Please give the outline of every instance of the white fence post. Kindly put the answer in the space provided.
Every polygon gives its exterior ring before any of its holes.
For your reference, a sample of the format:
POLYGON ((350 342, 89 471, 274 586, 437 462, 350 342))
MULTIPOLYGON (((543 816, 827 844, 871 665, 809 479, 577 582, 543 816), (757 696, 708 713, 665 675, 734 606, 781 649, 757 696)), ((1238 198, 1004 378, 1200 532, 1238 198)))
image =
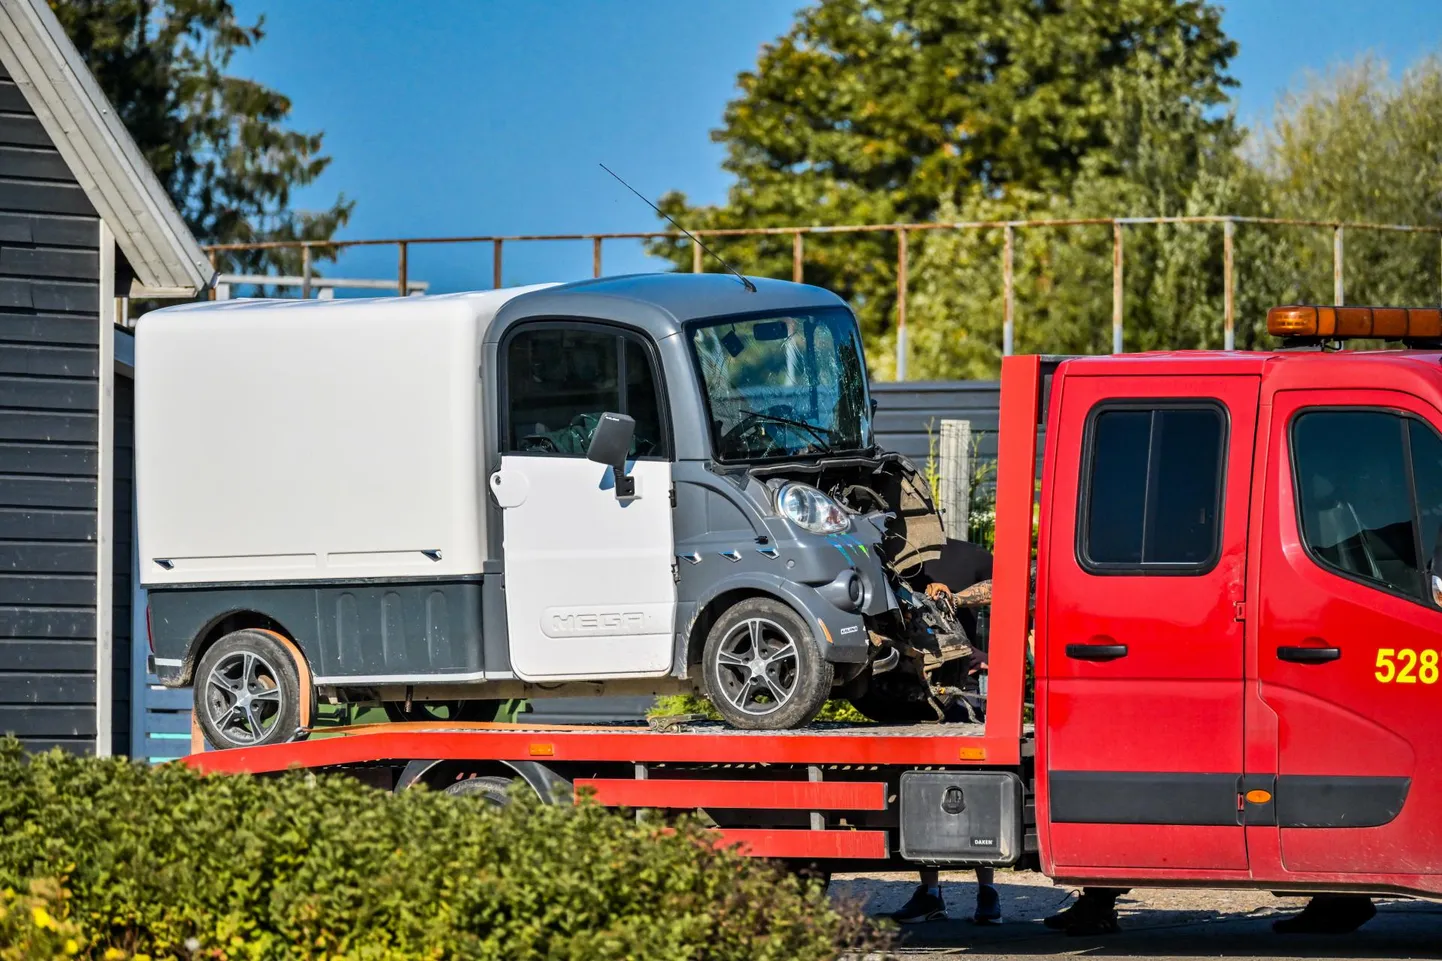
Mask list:
POLYGON ((969 509, 971 474, 971 426, 968 420, 942 419, 940 426, 939 451, 939 508, 942 514, 943 528, 951 539, 967 540, 969 535, 969 509))

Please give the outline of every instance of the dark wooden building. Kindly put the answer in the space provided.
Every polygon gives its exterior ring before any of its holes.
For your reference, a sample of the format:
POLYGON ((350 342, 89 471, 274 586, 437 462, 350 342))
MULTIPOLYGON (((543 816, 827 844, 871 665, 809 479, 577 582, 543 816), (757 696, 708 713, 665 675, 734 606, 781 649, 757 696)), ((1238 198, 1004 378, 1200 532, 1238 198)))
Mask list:
POLYGON ((43 0, 0 0, 0 733, 13 733, 32 749, 56 746, 88 753, 126 753, 130 745, 133 339, 125 325, 127 297, 194 297, 211 283, 214 271, 43 0))

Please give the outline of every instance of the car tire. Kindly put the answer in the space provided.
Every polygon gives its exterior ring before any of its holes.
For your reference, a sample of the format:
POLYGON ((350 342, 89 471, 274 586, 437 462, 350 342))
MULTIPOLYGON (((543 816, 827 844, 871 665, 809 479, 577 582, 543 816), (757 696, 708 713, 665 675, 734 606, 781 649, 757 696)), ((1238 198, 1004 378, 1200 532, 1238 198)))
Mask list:
POLYGON ((226 634, 203 654, 196 669, 194 689, 194 714, 208 744, 217 749, 254 747, 294 740, 301 731, 301 698, 312 698, 313 691, 301 689, 301 672, 288 645, 270 631, 247 629, 226 634))
POLYGON ((725 611, 712 626, 702 652, 702 676, 704 692, 725 720, 732 726, 744 730, 781 730, 803 727, 813 719, 830 696, 834 674, 833 665, 825 660, 806 622, 788 606, 774 599, 757 597, 742 600, 725 611))
POLYGON ((818 885, 823 893, 829 890, 832 878, 832 871, 830 867, 821 862, 788 861, 784 862, 787 869, 805 885, 818 885))
POLYGON ((498 776, 479 776, 456 781, 444 787, 444 793, 454 796, 479 797, 487 806, 501 808, 508 806, 512 800, 510 789, 515 779, 498 776))

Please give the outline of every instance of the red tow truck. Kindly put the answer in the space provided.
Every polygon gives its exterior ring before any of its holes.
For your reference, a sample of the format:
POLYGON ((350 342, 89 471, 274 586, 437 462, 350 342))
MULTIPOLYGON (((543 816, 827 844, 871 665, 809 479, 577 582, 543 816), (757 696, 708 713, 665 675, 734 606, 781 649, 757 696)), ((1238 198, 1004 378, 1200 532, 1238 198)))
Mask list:
POLYGON ((1145 354, 1053 360, 1024 355, 1003 361, 988 700, 984 724, 820 725, 793 732, 743 732, 705 724, 680 730, 457 723, 376 725, 294 743, 193 754, 186 763, 209 772, 349 771, 391 789, 520 776, 541 793, 587 790, 602 805, 706 812, 726 842, 751 853, 839 870, 924 864, 1031 866, 1066 884, 1247 886, 1279 891, 1442 894, 1442 737, 1438 737, 1442 612, 1442 310, 1287 306, 1269 312, 1269 329, 1290 345, 1278 352, 1145 354), (1347 338, 1400 340, 1405 350, 1334 350, 1347 338))

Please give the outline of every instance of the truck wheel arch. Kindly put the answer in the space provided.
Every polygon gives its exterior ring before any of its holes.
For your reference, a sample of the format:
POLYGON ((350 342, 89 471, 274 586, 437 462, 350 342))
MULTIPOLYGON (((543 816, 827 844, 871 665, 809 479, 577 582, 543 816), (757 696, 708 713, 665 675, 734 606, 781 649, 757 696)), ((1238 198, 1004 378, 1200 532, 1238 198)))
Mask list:
POLYGON ((743 586, 719 591, 698 607, 698 612, 687 627, 686 664, 687 669, 698 666, 701 662, 703 649, 711 627, 724 611, 742 600, 754 597, 767 597, 792 606, 784 598, 755 586, 743 586))
POLYGON ((398 777, 394 792, 400 792, 421 784, 439 792, 463 777, 479 777, 500 776, 508 779, 519 778, 546 804, 571 803, 574 795, 571 782, 541 763, 532 761, 461 761, 438 759, 418 759, 409 761, 398 777))
POLYGON ((724 611, 741 600, 758 597, 771 599, 790 608, 808 627, 814 643, 825 653, 825 643, 815 616, 788 586, 788 581, 775 575, 750 573, 727 579, 715 585, 710 593, 704 596, 697 605, 697 613, 686 627, 686 668, 690 668, 700 664, 702 652, 711 626, 724 611))

